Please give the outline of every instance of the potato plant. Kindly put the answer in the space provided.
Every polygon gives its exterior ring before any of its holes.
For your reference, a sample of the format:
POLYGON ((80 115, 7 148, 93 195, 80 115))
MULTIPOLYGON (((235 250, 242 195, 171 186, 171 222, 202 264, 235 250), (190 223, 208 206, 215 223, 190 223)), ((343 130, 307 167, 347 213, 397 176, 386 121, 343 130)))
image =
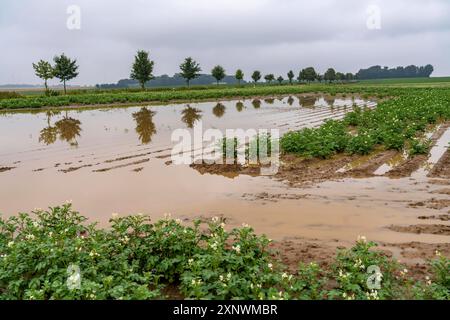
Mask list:
POLYGON ((377 146, 389 150, 401 150, 410 144, 411 155, 428 152, 428 143, 419 142, 425 131, 429 126, 450 120, 450 91, 438 89, 416 90, 392 90, 397 93, 398 97, 385 101, 380 102, 376 109, 364 110, 358 107, 346 114, 343 120, 328 122, 318 128, 302 130, 288 133, 281 138, 281 149, 286 153, 291 153, 306 157, 328 158, 340 152, 363 155, 372 152, 377 146), (355 130, 357 134, 349 135, 350 129, 355 130))
POLYGON ((421 299, 450 299, 450 260, 437 252, 437 260, 431 261, 431 272, 424 283, 415 281, 409 277, 403 266, 372 247, 376 245, 361 238, 353 248, 339 251, 331 269, 323 271, 317 263, 300 264, 297 272, 289 273, 284 265, 272 256, 268 237, 256 235, 251 227, 246 225, 228 231, 223 219, 214 218, 206 224, 198 221, 188 225, 168 217, 153 223, 144 215, 112 218, 110 228, 103 229, 88 223, 86 218, 72 209, 70 203, 47 210, 35 210, 32 214, 22 213, 8 219, 0 218, 0 300, 26 299, 31 300, 65 299, 76 300, 132 299, 137 300, 174 298, 165 293, 168 287, 176 288, 184 298, 195 299, 396 299, 412 298, 421 299), (375 277, 379 279, 380 286, 377 290, 369 287, 368 268, 374 265, 378 267, 375 277))

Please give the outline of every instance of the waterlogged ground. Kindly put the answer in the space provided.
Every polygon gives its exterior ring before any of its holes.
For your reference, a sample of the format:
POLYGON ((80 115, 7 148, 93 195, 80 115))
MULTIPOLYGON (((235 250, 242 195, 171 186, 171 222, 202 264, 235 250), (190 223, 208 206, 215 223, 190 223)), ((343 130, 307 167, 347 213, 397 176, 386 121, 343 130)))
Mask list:
MULTIPOLYGON (((361 235, 382 243, 396 254, 414 261, 422 258, 435 249, 449 250, 450 236, 449 158, 447 150, 450 134, 447 123, 431 128, 428 134, 435 144, 430 157, 420 156, 409 160, 402 152, 380 151, 366 157, 341 156, 325 161, 298 159, 294 157, 283 157, 281 170, 275 177, 263 177, 253 170, 172 165, 170 156, 173 145, 170 138, 174 129, 185 128, 190 130, 201 121, 203 129, 280 129, 281 133, 300 128, 317 126, 329 118, 341 119, 355 105, 371 108, 377 107, 375 101, 365 101, 357 97, 334 97, 306 95, 298 96, 157 106, 118 108, 55 110, 30 113, 0 113, 0 212, 7 216, 72 200, 75 208, 101 224, 106 224, 114 211, 120 214, 144 213, 158 219, 166 213, 190 221, 195 218, 207 218, 218 215, 226 217, 231 226, 247 223, 260 232, 289 246, 292 241, 315 242, 329 246, 348 245, 361 235)), ((317 244, 303 249, 316 250, 317 244)))

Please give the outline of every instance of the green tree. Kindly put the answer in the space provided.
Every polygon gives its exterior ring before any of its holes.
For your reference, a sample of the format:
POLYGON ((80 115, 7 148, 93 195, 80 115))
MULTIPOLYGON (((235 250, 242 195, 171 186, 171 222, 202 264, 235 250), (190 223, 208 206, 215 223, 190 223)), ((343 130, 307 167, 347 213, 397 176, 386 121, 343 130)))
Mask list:
POLYGON ((329 68, 325 73, 324 75, 324 79, 325 81, 329 81, 331 83, 332 81, 336 80, 336 73, 334 69, 333 68, 329 68))
POLYGON ((290 70, 287 75, 289 80, 289 83, 292 85, 294 77, 295 77, 294 72, 291 70, 290 70))
POLYGON ((306 81, 308 82, 312 82, 316 79, 317 75, 317 74, 314 68, 313 67, 309 67, 305 69, 304 70, 304 76, 306 81))
POLYGON ((235 78, 239 81, 238 82, 240 86, 242 79, 243 81, 244 75, 244 74, 242 70, 240 69, 238 69, 235 74, 235 78))
POLYGON ((252 77, 253 80, 255 84, 261 79, 261 72, 259 71, 254 71, 251 77, 252 77))
POLYGON ((270 85, 271 83, 271 82, 275 80, 275 76, 272 74, 267 74, 264 78, 270 85))
POLYGON ((431 65, 430 64, 426 65, 426 66, 422 68, 422 72, 421 76, 430 77, 430 76, 434 71, 434 67, 431 65))
POLYGON ((219 84, 219 82, 223 79, 224 79, 226 75, 223 67, 219 65, 218 65, 214 67, 211 72, 212 76, 216 79, 217 83, 218 86, 219 84))
POLYGON ((277 78, 277 80, 281 86, 282 82, 283 84, 284 78, 281 76, 280 76, 277 78))
POLYGON ((145 83, 153 79, 153 75, 154 61, 149 60, 149 53, 140 49, 135 56, 134 62, 132 66, 131 75, 131 79, 137 80, 140 84, 142 89, 145 89, 145 83))
POLYGON ((323 76, 321 74, 317 73, 316 78, 319 83, 321 83, 323 80, 323 76))
POLYGON ((47 81, 50 79, 54 78, 54 72, 53 68, 49 62, 42 60, 39 61, 39 62, 35 64, 35 63, 32 64, 35 71, 36 76, 37 76, 45 81, 44 82, 46 92, 48 92, 48 88, 47 81))
POLYGON ((301 70, 299 74, 299 81, 302 81, 311 82, 315 80, 317 76, 317 74, 314 68, 313 67, 309 67, 301 70))
POLYGON ((345 78, 347 81, 350 81, 354 79, 354 75, 351 73, 346 73, 345 78))
POLYGON ((54 76, 59 79, 64 85, 64 92, 66 95, 66 82, 78 76, 78 66, 76 63, 76 59, 72 60, 69 58, 63 53, 62 55, 54 57, 55 66, 54 67, 54 76))
POLYGON ((187 57, 184 62, 180 65, 181 72, 180 76, 187 80, 186 81, 189 88, 191 80, 197 78, 200 74, 198 73, 202 71, 201 70, 199 63, 198 63, 190 57, 187 57))
POLYGON ((339 72, 337 72, 336 75, 336 80, 341 81, 345 80, 345 75, 343 73, 339 72))
POLYGON ((306 69, 302 69, 299 73, 298 77, 297 78, 298 81, 301 82, 305 80, 305 74, 304 70, 306 69))

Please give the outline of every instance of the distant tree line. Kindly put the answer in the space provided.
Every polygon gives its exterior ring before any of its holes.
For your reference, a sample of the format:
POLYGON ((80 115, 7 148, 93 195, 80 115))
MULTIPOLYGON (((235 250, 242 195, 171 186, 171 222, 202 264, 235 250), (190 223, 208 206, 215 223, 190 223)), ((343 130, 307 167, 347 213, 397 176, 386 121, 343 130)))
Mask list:
MULTIPOLYGON (((156 76, 151 80, 145 83, 145 87, 178 87, 186 85, 186 81, 178 72, 176 75, 170 76, 165 74, 160 76, 156 76)), ((108 89, 131 88, 140 86, 139 81, 131 79, 120 79, 117 83, 105 84, 97 84, 96 87, 100 89, 108 89)), ((199 74, 198 77, 190 81, 190 85, 210 85, 216 83, 216 79, 212 75, 204 74, 199 74)), ((248 82, 242 80, 243 79, 239 80, 233 76, 227 74, 221 81, 228 84, 237 85, 241 81, 241 84, 245 84, 248 82)))
POLYGON ((405 67, 400 66, 392 69, 385 67, 377 66, 373 66, 367 69, 361 69, 356 75, 357 79, 363 80, 368 79, 376 79, 399 78, 406 78, 425 77, 429 77, 433 73, 434 69, 432 65, 428 64, 429 65, 418 67, 419 66, 412 65, 405 67))

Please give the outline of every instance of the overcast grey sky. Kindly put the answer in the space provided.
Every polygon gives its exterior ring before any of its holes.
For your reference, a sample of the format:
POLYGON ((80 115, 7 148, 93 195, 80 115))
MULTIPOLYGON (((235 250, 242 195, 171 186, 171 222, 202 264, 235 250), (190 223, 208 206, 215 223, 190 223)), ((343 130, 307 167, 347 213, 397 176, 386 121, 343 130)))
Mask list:
POLYGON ((0 84, 11 83, 42 83, 35 77, 31 63, 40 59, 51 60, 54 55, 63 52, 78 59, 80 76, 70 84, 90 84, 115 82, 120 79, 129 77, 129 71, 136 49, 148 50, 155 61, 155 75, 177 73, 179 64, 187 56, 191 56, 200 62, 204 71, 209 72, 214 65, 221 63, 230 74, 241 67, 248 77, 251 71, 258 69, 265 73, 284 74, 292 68, 296 74, 301 67, 313 66, 321 72, 331 66, 342 72, 356 72, 360 68, 377 64, 390 67, 409 64, 424 65, 431 62, 435 67, 434 76, 450 75, 450 0, 307 0, 101 0, 0 0, 0 84), (69 5, 78 5, 81 11, 81 30, 71 30, 67 29, 67 9, 69 5), (381 10, 381 29, 369 29, 366 22, 370 17, 366 9, 371 5, 377 5, 381 10))

